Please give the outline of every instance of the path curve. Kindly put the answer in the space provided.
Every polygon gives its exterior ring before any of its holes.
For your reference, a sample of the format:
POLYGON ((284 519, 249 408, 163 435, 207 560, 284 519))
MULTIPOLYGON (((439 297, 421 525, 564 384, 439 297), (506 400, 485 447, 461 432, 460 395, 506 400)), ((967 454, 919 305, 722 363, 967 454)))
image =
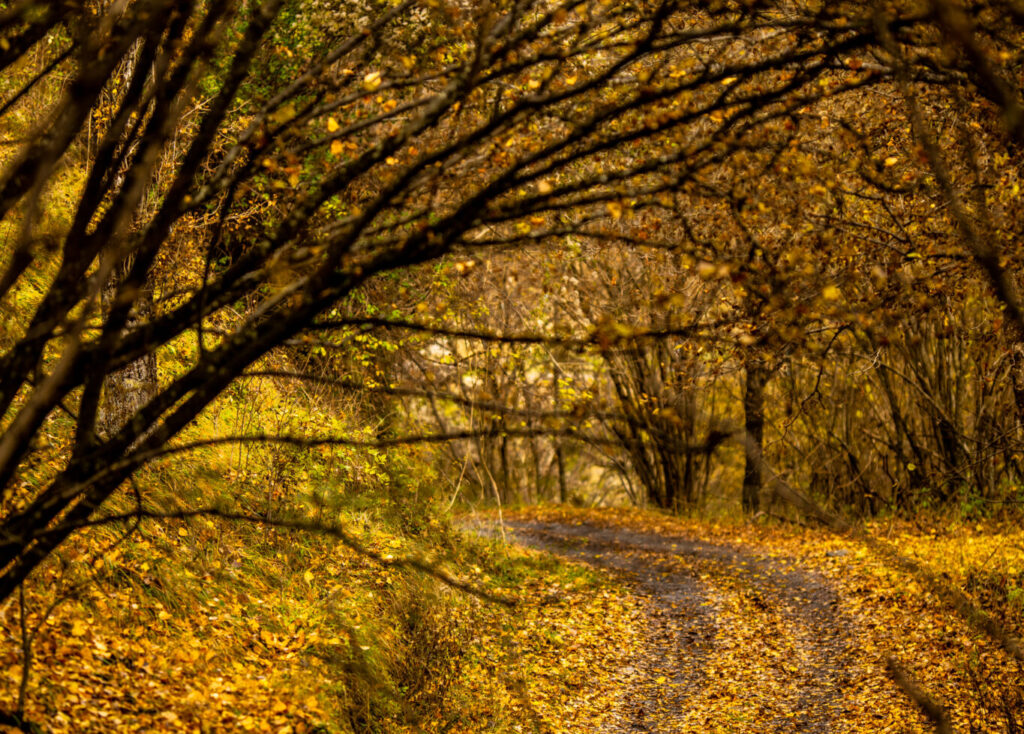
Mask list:
POLYGON ((630 683, 607 722, 602 734, 710 732, 799 732, 828 733, 845 731, 844 689, 849 687, 853 662, 849 647, 849 622, 839 614, 836 593, 825 577, 792 561, 686 537, 580 524, 517 521, 504 523, 518 542, 617 573, 633 590, 647 610, 645 644, 627 670, 630 683))

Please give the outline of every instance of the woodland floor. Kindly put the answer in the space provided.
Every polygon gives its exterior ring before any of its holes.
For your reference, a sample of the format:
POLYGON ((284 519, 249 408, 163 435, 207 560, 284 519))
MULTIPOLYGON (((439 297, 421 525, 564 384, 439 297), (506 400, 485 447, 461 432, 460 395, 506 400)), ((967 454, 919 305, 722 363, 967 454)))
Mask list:
MULTIPOLYGON (((955 732, 1016 732, 1024 710, 1019 666, 990 640, 973 629, 914 577, 895 570, 859 542, 817 530, 763 526, 720 526, 704 522, 655 518, 649 514, 534 509, 505 515, 504 528, 512 542, 606 571, 629 590, 641 610, 637 640, 623 668, 611 677, 617 690, 591 730, 607 734, 721 732, 925 732, 934 730, 917 706, 885 671, 891 659, 907 670, 918 685, 948 711, 955 732)), ((960 589, 968 589, 983 569, 998 579, 1015 578, 1022 546, 1019 532, 978 534, 980 526, 938 531, 900 530, 892 526, 873 530, 904 555, 923 561, 960 589)), ((1002 622, 1016 628, 1016 613, 1002 622)), ((593 674, 592 685, 602 686, 601 678, 593 674)))
MULTIPOLYGON (((49 598, 64 599, 76 564, 50 564, 21 601, 0 606, 0 711, 12 711, 24 674, 22 603, 29 609, 23 626, 34 631, 25 717, 52 734, 251 731, 284 734, 375 732, 401 734, 523 734, 741 734, 792 732, 924 734, 935 730, 886 670, 894 659, 921 690, 947 709, 955 733, 1020 733, 1024 722, 1024 666, 948 606, 934 581, 959 591, 1019 638, 1024 630, 1024 533, 1019 523, 942 518, 929 522, 868 521, 855 535, 780 523, 680 518, 636 509, 539 507, 458 515, 452 525, 402 528, 384 514, 350 517, 372 559, 321 538, 250 525, 222 526, 202 520, 153 523, 90 566, 90 584, 55 608, 49 598), (438 568, 482 594, 456 592, 414 571, 380 562, 396 557, 440 557, 438 568), (920 566, 912 573, 892 560, 897 555, 920 566)), ((81 536, 69 542, 66 557, 90 558, 104 537, 81 536)))

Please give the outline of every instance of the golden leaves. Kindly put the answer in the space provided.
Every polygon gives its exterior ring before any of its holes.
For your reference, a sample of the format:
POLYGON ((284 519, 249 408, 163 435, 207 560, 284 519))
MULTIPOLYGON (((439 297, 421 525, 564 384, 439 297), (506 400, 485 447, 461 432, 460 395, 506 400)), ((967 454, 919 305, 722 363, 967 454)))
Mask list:
POLYGON ((576 565, 536 565, 536 552, 510 547, 498 555, 474 556, 484 577, 503 578, 514 568, 519 580, 496 590, 517 597, 517 607, 511 614, 486 605, 473 613, 473 629, 463 681, 489 712, 503 711, 502 720, 490 719, 491 725, 469 726, 464 732, 491 729, 505 731, 530 730, 531 721, 550 734, 567 734, 600 730, 629 680, 624 672, 639 644, 641 611, 620 586, 576 565))
POLYGON ((268 118, 273 123, 280 125, 287 123, 296 117, 297 111, 294 103, 290 102, 271 113, 268 118))
POLYGON ((362 81, 362 86, 365 91, 372 92, 378 89, 382 85, 383 79, 381 73, 378 71, 372 71, 365 75, 362 81))

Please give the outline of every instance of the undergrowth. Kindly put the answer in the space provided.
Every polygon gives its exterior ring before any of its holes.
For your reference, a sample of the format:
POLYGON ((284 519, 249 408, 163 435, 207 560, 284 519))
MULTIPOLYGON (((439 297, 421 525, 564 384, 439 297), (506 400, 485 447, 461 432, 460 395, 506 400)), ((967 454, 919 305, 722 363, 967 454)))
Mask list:
MULTIPOLYGON (((339 447, 300 450, 268 444, 241 446, 224 444, 175 456, 146 468, 103 509, 106 516, 124 518, 77 532, 25 585, 24 626, 30 645, 23 645, 21 604, 12 599, 0 614, 3 710, 18 711, 20 697, 24 717, 54 732, 163 731, 381 732, 424 731, 568 731, 566 721, 591 721, 602 708, 582 695, 579 670, 611 670, 622 663, 636 619, 624 591, 589 571, 460 531, 443 511, 418 448, 371 453, 339 447), (577 626, 587 626, 585 635, 625 641, 614 649, 576 650, 578 669, 564 668, 565 651, 579 642, 577 626), (433 575, 402 565, 408 559, 471 590, 455 588, 433 575), (221 512, 244 513, 249 520, 226 519, 221 512), (132 517, 139 510, 164 517, 132 517), (292 529, 290 523, 327 530, 292 529), (189 514, 205 507, 213 514, 189 514)), ((264 378, 227 393, 184 440, 275 420, 285 432, 310 434, 323 429, 322 405, 264 378)), ((53 457, 62 452, 60 420, 50 427, 53 457)), ((360 431, 332 417, 332 430, 360 431)), ((44 460, 34 481, 43 481, 47 470, 44 460)))

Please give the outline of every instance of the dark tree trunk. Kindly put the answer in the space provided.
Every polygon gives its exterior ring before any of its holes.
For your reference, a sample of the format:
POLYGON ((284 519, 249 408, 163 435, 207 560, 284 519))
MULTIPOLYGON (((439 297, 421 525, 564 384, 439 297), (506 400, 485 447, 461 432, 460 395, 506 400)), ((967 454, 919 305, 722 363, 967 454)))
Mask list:
POLYGON ((1010 370, 1013 396, 1016 409, 1018 426, 1024 429, 1024 343, 1018 339, 1011 347, 1010 354, 1010 370))
POLYGON ((568 500, 568 493, 566 480, 565 467, 564 452, 561 440, 557 439, 555 446, 558 473, 559 493, 559 499, 560 503, 565 504, 568 500))
POLYGON ((751 359, 746 362, 746 377, 743 396, 745 461, 741 499, 744 513, 755 514, 760 508, 760 499, 763 483, 763 470, 764 396, 764 389, 769 377, 769 371, 764 362, 758 359, 751 359))
MULTIPOLYGON (((568 500, 568 490, 566 481, 564 449, 562 437, 554 438, 555 457, 557 462, 558 480, 559 502, 564 505, 568 500)), ((556 411, 562 410, 561 396, 559 383, 561 368, 558 362, 554 362, 552 372, 553 405, 556 411)), ((556 334, 558 331, 558 313, 556 309, 556 334)))

